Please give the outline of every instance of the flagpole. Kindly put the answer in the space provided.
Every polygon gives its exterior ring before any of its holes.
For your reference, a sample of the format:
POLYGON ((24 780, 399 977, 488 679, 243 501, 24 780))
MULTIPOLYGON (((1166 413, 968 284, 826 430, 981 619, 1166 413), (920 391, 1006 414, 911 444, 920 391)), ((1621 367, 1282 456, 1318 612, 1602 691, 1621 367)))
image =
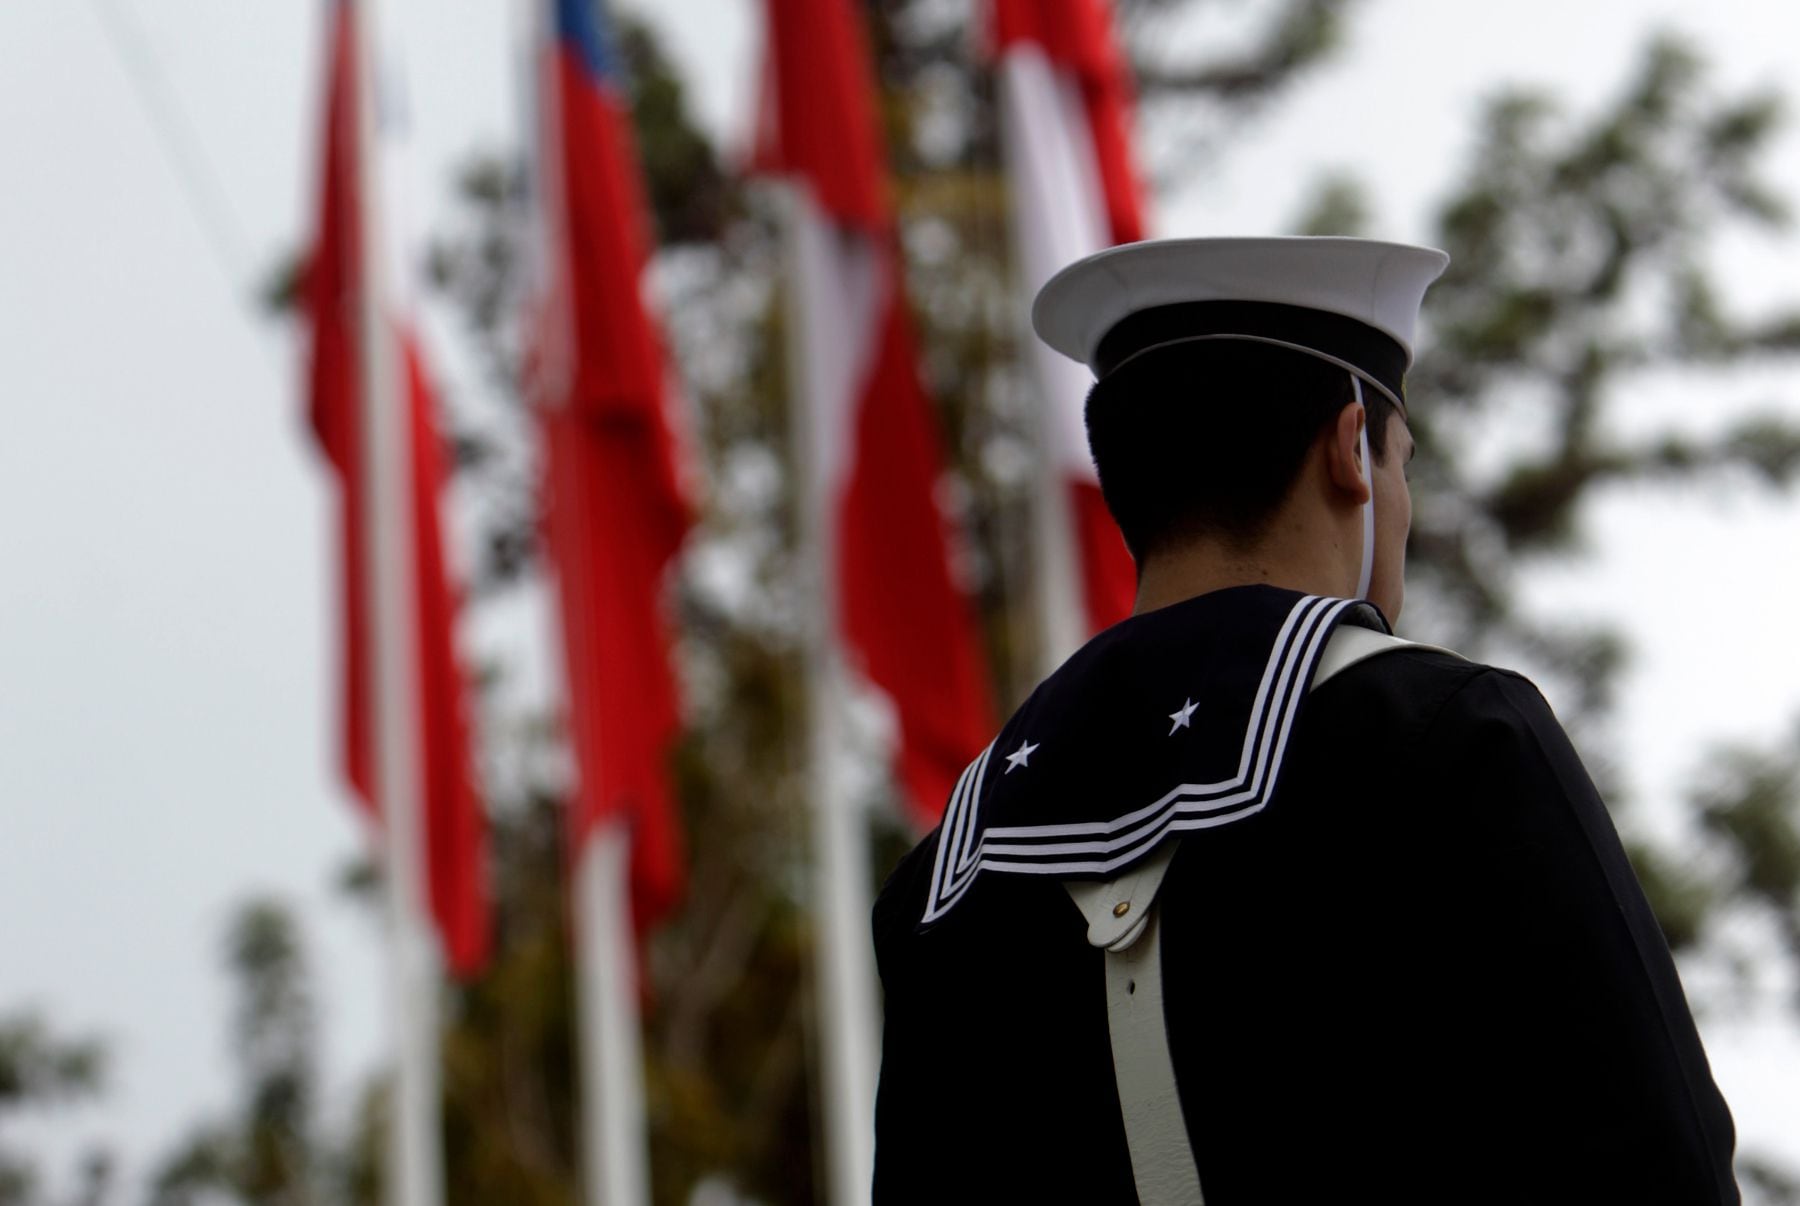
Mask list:
POLYGON ((355 42, 361 286, 359 304, 363 405, 361 413, 366 534, 367 629, 371 636, 376 799, 385 846, 384 885, 389 927, 389 968, 396 1065, 389 1108, 385 1198, 393 1206, 438 1206, 442 1199, 441 1097, 438 1077, 437 954, 425 904, 415 603, 418 589, 411 517, 413 464, 407 394, 386 301, 390 294, 381 200, 379 63, 380 0, 356 0, 350 7, 355 42))
POLYGON ((626 824, 616 820, 599 825, 588 836, 576 867, 576 931, 580 1024, 583 1158, 588 1206, 645 1206, 649 1201, 648 1157, 634 937, 629 900, 629 836, 626 824))
POLYGON ((838 621, 831 518, 813 412, 822 402, 820 373, 808 331, 818 334, 809 303, 827 250, 818 241, 823 224, 803 186, 785 185, 771 189, 781 206, 786 275, 789 420, 797 517, 798 579, 802 585, 807 785, 811 813, 812 879, 816 982, 821 1045, 821 1101, 826 1141, 828 1201, 840 1206, 868 1202, 873 1182, 874 1104, 879 1054, 879 1033, 869 916, 871 897, 866 819, 847 797, 841 769, 845 683, 837 639, 838 621))

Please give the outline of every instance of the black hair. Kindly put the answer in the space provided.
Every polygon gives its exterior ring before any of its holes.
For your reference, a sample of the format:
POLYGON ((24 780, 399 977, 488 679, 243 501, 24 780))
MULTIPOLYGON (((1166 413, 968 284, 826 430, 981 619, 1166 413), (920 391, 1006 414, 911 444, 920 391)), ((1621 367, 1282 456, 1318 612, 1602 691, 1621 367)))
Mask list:
MULTIPOLYGON (((1355 398, 1349 372, 1341 367, 1294 350, 1263 344, 1222 340, 1169 345, 1128 360, 1094 384, 1084 408, 1088 439, 1105 500, 1140 568, 1146 556, 1182 540, 1214 534, 1241 548, 1258 540, 1293 487, 1310 446, 1355 398)), ((1385 458, 1387 423, 1396 408, 1383 394, 1365 384, 1363 391, 1372 456, 1379 462, 1385 458)))

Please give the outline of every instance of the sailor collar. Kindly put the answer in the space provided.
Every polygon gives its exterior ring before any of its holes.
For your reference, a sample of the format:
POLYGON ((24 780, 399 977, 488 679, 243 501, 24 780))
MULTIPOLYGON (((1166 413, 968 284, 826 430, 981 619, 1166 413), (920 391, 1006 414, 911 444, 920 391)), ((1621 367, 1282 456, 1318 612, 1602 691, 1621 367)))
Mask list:
POLYGON ((1117 876, 1151 854, 1170 835, 1228 824, 1259 813, 1274 794, 1288 742, 1329 635, 1343 622, 1388 632, 1380 613, 1367 602, 1308 595, 1269 586, 1245 586, 1218 591, 1127 619, 1096 636, 1040 685, 961 776, 948 803, 940 830, 922 926, 942 920, 986 872, 1098 880, 1117 876))

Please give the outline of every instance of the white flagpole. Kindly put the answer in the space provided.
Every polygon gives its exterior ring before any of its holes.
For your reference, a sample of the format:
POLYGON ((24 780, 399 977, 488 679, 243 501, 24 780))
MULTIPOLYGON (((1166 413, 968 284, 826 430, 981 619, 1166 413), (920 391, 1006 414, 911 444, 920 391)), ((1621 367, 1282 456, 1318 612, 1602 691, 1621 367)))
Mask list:
POLYGON ((633 928, 628 894, 629 836, 626 824, 616 821, 603 824, 589 834, 577 863, 574 926, 576 943, 581 1057, 583 1162, 588 1206, 645 1206, 649 1201, 648 1157, 633 928))
POLYGON ((824 396, 834 376, 823 361, 844 349, 825 346, 827 329, 845 316, 831 312, 834 291, 820 286, 830 272, 823 220, 803 186, 789 185, 773 188, 782 205, 787 299, 787 363, 799 550, 797 572, 809 610, 803 622, 807 776, 812 815, 812 901, 816 940, 815 965, 822 1056, 821 1103, 826 1133, 828 1201, 839 1206, 868 1202, 871 1194, 874 1140, 873 1126, 879 1040, 869 913, 871 898, 866 820, 847 798, 842 774, 844 679, 837 638, 836 578, 831 547, 832 527, 819 433, 832 429, 820 410, 847 401, 824 396))
POLYGON ((372 677, 376 794, 386 855, 384 880, 391 945, 389 965, 396 1068, 390 1105, 385 1197, 392 1206, 438 1206, 442 1199, 441 1101, 438 1075, 437 958, 424 889, 420 743, 415 637, 417 589, 411 519, 412 471, 408 403, 387 300, 390 296, 380 187, 379 0, 359 0, 350 7, 356 55, 357 142, 361 256, 362 477, 366 504, 365 570, 372 677))

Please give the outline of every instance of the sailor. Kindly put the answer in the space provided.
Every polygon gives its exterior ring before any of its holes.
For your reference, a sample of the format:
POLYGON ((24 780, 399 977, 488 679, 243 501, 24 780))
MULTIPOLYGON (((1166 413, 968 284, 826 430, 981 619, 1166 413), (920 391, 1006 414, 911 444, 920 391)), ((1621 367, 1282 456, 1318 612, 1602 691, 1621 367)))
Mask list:
POLYGON ((1404 385, 1423 293, 1448 263, 1439 251, 1350 238, 1176 239, 1114 247, 1070 266, 1043 287, 1032 314, 1040 338, 1094 371, 1085 422, 1103 493, 1139 569, 1135 614, 1095 637, 1039 686, 957 784, 942 823, 891 875, 873 913, 886 1013, 876 1126, 875 1201, 1311 1203, 1315 1202, 1735 1203, 1732 1120, 1713 1080, 1669 952, 1599 796, 1549 706, 1526 678, 1387 635, 1401 611, 1412 447, 1404 385))

